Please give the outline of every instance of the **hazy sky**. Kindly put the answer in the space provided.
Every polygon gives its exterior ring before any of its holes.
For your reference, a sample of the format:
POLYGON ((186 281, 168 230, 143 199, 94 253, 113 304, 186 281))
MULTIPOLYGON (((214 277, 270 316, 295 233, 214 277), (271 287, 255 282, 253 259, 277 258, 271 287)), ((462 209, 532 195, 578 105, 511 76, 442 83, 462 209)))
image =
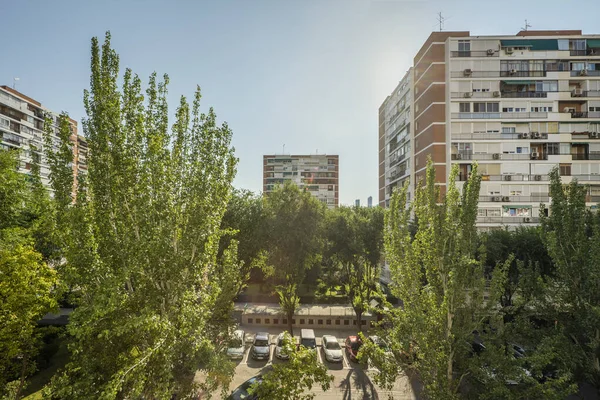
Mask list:
POLYGON ((516 34, 527 18, 533 29, 581 29, 586 33, 599 33, 600 0, 559 1, 503 0, 456 1, 400 0, 314 0, 110 1, 32 1, 0 0, 0 12, 3 35, 0 63, 0 84, 12 85, 14 77, 20 77, 16 89, 38 100, 54 111, 67 111, 78 121, 84 116, 82 94, 89 81, 90 38, 111 30, 113 46, 121 56, 121 68, 130 67, 144 79, 153 71, 170 75, 170 103, 173 111, 181 94, 192 96, 196 83, 202 87, 204 109, 214 105, 219 120, 228 122, 234 133, 233 142, 240 160, 235 185, 256 191, 262 190, 262 154, 282 153, 284 143, 286 153, 327 153, 340 155, 340 203, 349 204, 359 197, 364 203, 371 194, 377 203, 378 176, 377 160, 378 108, 410 66, 414 55, 436 25, 436 15, 440 10, 446 18, 445 30, 470 30, 472 34, 516 34))

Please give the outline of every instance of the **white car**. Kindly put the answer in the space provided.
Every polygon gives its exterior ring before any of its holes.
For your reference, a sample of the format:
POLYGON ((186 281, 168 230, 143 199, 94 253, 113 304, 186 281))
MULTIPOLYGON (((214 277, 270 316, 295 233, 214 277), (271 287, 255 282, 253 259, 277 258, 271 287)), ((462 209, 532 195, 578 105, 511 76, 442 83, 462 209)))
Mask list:
POLYGON ((322 350, 324 354, 325 358, 328 362, 342 362, 343 358, 343 354, 342 349, 336 337, 330 335, 326 335, 322 337, 322 350))
POLYGON ((242 330, 237 330, 233 332, 233 337, 227 349, 227 356, 231 359, 243 359, 245 348, 245 332, 242 330))
POLYGON ((284 336, 286 332, 283 332, 278 335, 276 342, 275 355, 278 359, 286 360, 289 359, 289 355, 283 353, 283 344, 284 336))

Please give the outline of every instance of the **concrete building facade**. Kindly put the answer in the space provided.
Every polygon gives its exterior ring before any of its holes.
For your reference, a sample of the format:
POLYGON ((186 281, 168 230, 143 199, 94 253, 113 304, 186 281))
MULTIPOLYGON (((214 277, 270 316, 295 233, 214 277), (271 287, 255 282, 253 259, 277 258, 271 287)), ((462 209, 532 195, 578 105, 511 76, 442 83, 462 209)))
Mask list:
MULTIPOLYGON (((19 171, 29 175, 32 162, 37 162, 40 166, 40 175, 43 184, 50 190, 49 167, 43 151, 44 143, 44 121, 45 115, 50 115, 55 133, 58 128, 59 114, 47 109, 39 102, 7 86, 0 86, 0 150, 19 150, 19 171)), ((71 140, 73 147, 73 158, 74 192, 76 187, 78 175, 87 172, 87 143, 85 139, 77 134, 77 121, 70 119, 72 131, 71 140)), ((58 145, 58 138, 55 134, 52 139, 54 146, 58 145)))
POLYGON ((339 155, 325 155, 317 154, 315 155, 263 155, 263 193, 268 193, 275 189, 276 186, 282 184, 287 181, 291 181, 300 188, 308 190, 311 194, 330 208, 336 208, 339 204, 339 155))
POLYGON ((473 36, 468 32, 433 32, 414 58, 414 144, 414 184, 424 177, 427 158, 431 157, 436 168, 436 181, 444 194, 451 167, 456 164, 459 168, 458 185, 463 185, 477 161, 482 178, 477 224, 483 230, 505 225, 512 226, 539 222, 540 203, 549 203, 549 171, 558 167, 564 183, 575 179, 588 186, 588 206, 595 207, 600 195, 600 35, 583 35, 581 31, 523 31, 514 36, 473 36))

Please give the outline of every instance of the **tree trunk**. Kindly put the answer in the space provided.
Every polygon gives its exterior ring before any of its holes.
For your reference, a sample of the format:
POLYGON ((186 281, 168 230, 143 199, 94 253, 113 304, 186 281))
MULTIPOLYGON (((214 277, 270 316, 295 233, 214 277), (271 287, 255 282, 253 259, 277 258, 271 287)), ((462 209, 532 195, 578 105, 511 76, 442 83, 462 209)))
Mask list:
POLYGON ((27 363, 27 356, 23 354, 23 359, 21 373, 19 385, 15 394, 15 395, 14 399, 17 400, 21 398, 21 393, 24 387, 27 363))
POLYGON ((292 312, 288 312, 287 315, 288 326, 288 330, 291 336, 294 337, 293 328, 293 319, 294 313, 292 312))
POLYGON ((359 332, 362 332, 362 316, 363 312, 361 311, 356 311, 357 320, 358 328, 359 332))

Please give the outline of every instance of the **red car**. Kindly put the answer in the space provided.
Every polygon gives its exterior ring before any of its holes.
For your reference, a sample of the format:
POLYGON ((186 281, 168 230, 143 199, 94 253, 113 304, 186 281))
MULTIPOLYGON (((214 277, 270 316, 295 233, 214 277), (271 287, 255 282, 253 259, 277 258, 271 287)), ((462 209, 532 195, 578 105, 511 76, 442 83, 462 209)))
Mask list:
POLYGON ((348 357, 351 361, 358 362, 357 357, 357 355, 361 346, 362 346, 362 342, 358 336, 348 336, 345 342, 345 349, 348 356, 348 357))

